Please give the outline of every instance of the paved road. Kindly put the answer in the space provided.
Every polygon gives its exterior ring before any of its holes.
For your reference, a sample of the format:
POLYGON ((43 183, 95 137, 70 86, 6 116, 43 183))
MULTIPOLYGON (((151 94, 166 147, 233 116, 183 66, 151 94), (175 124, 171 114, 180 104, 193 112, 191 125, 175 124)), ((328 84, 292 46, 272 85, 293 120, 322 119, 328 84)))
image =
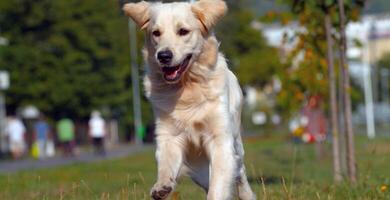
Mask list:
POLYGON ((147 146, 125 145, 127 146, 120 146, 114 149, 107 151, 106 156, 95 155, 94 153, 86 152, 81 153, 74 157, 70 157, 66 158, 62 157, 56 157, 50 158, 43 160, 27 159, 14 161, 0 161, 0 173, 5 174, 25 170, 48 168, 60 166, 67 165, 75 163, 83 163, 94 162, 104 160, 120 158, 125 157, 129 155, 135 154, 153 148, 152 144, 147 146))

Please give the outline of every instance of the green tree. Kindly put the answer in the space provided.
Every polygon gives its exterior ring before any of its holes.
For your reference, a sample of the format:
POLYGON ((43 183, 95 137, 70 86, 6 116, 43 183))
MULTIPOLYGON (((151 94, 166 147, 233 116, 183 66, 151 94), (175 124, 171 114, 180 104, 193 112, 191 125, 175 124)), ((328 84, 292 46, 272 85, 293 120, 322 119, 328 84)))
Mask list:
POLYGON ((9 46, 0 47, 0 69, 7 69, 11 75, 11 87, 7 92, 7 105, 10 110, 14 110, 21 106, 32 104, 37 106, 41 111, 55 118, 64 113, 72 117, 80 119, 87 117, 92 109, 98 109, 109 110, 115 114, 130 114, 131 104, 129 54, 128 43, 127 20, 121 13, 121 7, 117 1, 112 0, 108 1, 90 0, 60 0, 56 1, 46 0, 22 0, 18 1, 0 1, 0 14, 1 34, 10 41, 9 46))
POLYGON ((242 7, 242 3, 234 1, 228 1, 229 5, 229 13, 217 27, 216 34, 220 41, 222 41, 221 46, 221 50, 226 56, 230 66, 239 78, 240 83, 244 85, 251 84, 260 87, 271 80, 272 74, 276 74, 277 70, 280 68, 280 64, 277 49, 267 45, 266 41, 259 30, 254 29, 251 24, 256 19, 252 12, 242 7))

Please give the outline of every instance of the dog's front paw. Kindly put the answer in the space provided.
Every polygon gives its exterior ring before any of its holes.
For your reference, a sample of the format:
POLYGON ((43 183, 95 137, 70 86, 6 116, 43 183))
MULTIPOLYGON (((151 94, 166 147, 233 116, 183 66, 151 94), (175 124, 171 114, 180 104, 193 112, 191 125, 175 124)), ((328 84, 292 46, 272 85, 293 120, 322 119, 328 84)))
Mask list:
POLYGON ((167 198, 170 193, 173 189, 173 185, 169 184, 170 185, 164 185, 156 183, 152 189, 151 192, 151 196, 153 199, 154 200, 163 200, 167 198))

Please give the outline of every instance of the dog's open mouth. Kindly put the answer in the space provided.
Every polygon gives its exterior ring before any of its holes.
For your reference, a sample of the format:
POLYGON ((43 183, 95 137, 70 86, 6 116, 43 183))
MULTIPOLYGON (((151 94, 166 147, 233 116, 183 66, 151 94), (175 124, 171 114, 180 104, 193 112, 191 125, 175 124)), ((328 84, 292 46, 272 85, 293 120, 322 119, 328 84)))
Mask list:
POLYGON ((192 56, 192 54, 189 54, 181 63, 175 66, 166 66, 162 67, 162 71, 164 75, 164 79, 169 82, 173 82, 178 80, 182 74, 186 69, 187 68, 192 56))

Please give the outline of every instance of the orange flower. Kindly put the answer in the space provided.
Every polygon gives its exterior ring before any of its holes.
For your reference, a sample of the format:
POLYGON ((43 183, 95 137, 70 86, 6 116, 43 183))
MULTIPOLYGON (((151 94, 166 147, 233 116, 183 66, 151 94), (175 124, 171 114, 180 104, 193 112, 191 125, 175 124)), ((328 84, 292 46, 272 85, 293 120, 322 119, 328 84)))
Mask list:
POLYGON ((381 192, 386 192, 388 188, 387 185, 382 185, 380 188, 381 192))
POLYGON ((307 49, 305 53, 305 59, 307 60, 311 60, 312 59, 314 55, 313 56, 313 51, 311 49, 307 49))

